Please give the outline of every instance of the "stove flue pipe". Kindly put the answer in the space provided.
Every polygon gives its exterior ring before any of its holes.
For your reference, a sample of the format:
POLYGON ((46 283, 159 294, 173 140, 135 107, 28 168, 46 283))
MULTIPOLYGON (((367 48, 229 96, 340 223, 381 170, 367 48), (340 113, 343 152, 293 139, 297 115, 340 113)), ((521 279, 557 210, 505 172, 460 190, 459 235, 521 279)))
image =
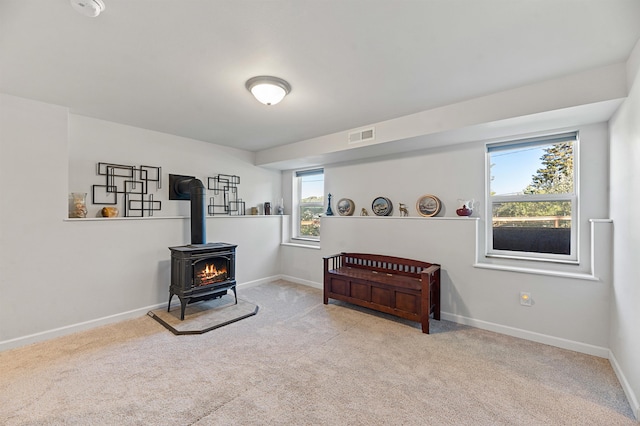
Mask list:
POLYGON ((194 178, 190 179, 185 179, 177 182, 177 193, 190 193, 191 223, 191 244, 206 244, 205 200, 206 196, 205 188, 202 182, 199 179, 194 178))

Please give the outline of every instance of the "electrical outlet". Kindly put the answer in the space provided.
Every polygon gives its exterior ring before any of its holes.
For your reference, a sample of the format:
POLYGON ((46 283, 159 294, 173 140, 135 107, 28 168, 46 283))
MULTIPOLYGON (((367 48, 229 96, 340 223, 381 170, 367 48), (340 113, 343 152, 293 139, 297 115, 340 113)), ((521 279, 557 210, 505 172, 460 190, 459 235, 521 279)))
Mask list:
POLYGON ((529 292, 520 292, 520 304, 524 306, 532 306, 532 302, 531 295, 529 292))

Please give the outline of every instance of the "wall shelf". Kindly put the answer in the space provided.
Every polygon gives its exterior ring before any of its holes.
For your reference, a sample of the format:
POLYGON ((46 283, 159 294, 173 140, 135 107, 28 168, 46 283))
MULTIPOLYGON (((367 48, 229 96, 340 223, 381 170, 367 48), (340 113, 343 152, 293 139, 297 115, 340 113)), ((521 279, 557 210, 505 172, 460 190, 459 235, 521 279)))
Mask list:
MULTIPOLYGON (((63 222, 82 222, 105 221, 121 221, 140 220, 144 221, 153 220, 161 220, 190 219, 190 216, 161 216, 139 217, 122 217, 106 217, 84 218, 64 218, 63 222)), ((206 219, 216 220, 225 219, 245 219, 250 218, 254 219, 259 218, 278 218, 284 215, 218 215, 216 216, 206 216, 206 219)))
POLYGON ((369 216, 337 216, 322 216, 321 219, 361 219, 365 220, 369 219, 382 220, 425 220, 429 221, 434 220, 436 221, 441 220, 447 221, 451 220, 458 221, 477 221, 481 218, 477 217, 420 217, 416 216, 412 217, 402 216, 377 216, 373 215, 369 216))

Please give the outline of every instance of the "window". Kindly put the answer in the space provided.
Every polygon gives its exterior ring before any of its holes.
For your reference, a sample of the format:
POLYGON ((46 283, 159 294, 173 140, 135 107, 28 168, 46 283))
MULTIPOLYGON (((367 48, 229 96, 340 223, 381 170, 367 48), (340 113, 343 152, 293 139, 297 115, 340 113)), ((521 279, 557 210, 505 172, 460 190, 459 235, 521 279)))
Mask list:
POLYGON ((303 239, 316 240, 320 240, 320 216, 323 212, 324 202, 324 176, 323 169, 315 169, 311 170, 296 171, 294 177, 293 194, 294 216, 293 220, 294 226, 294 238, 303 239))
POLYGON ((578 140, 576 132, 542 138, 487 145, 487 216, 491 218, 487 223, 487 256, 525 258, 537 260, 577 262, 577 237, 578 230, 577 185, 575 168, 578 140))

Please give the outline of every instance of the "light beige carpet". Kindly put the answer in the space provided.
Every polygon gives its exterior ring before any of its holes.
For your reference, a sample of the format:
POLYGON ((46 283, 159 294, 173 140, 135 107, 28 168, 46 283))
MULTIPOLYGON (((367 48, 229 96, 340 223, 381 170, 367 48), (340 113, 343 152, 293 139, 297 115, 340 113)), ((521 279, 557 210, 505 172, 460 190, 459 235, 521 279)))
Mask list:
POLYGON ((239 290, 240 297, 261 307, 257 315, 201 335, 175 336, 148 316, 0 353, 0 425, 454 425, 637 425, 621 388, 607 360, 447 322, 433 320, 432 335, 421 334, 419 325, 336 304, 322 305, 322 291, 281 281, 239 290))

